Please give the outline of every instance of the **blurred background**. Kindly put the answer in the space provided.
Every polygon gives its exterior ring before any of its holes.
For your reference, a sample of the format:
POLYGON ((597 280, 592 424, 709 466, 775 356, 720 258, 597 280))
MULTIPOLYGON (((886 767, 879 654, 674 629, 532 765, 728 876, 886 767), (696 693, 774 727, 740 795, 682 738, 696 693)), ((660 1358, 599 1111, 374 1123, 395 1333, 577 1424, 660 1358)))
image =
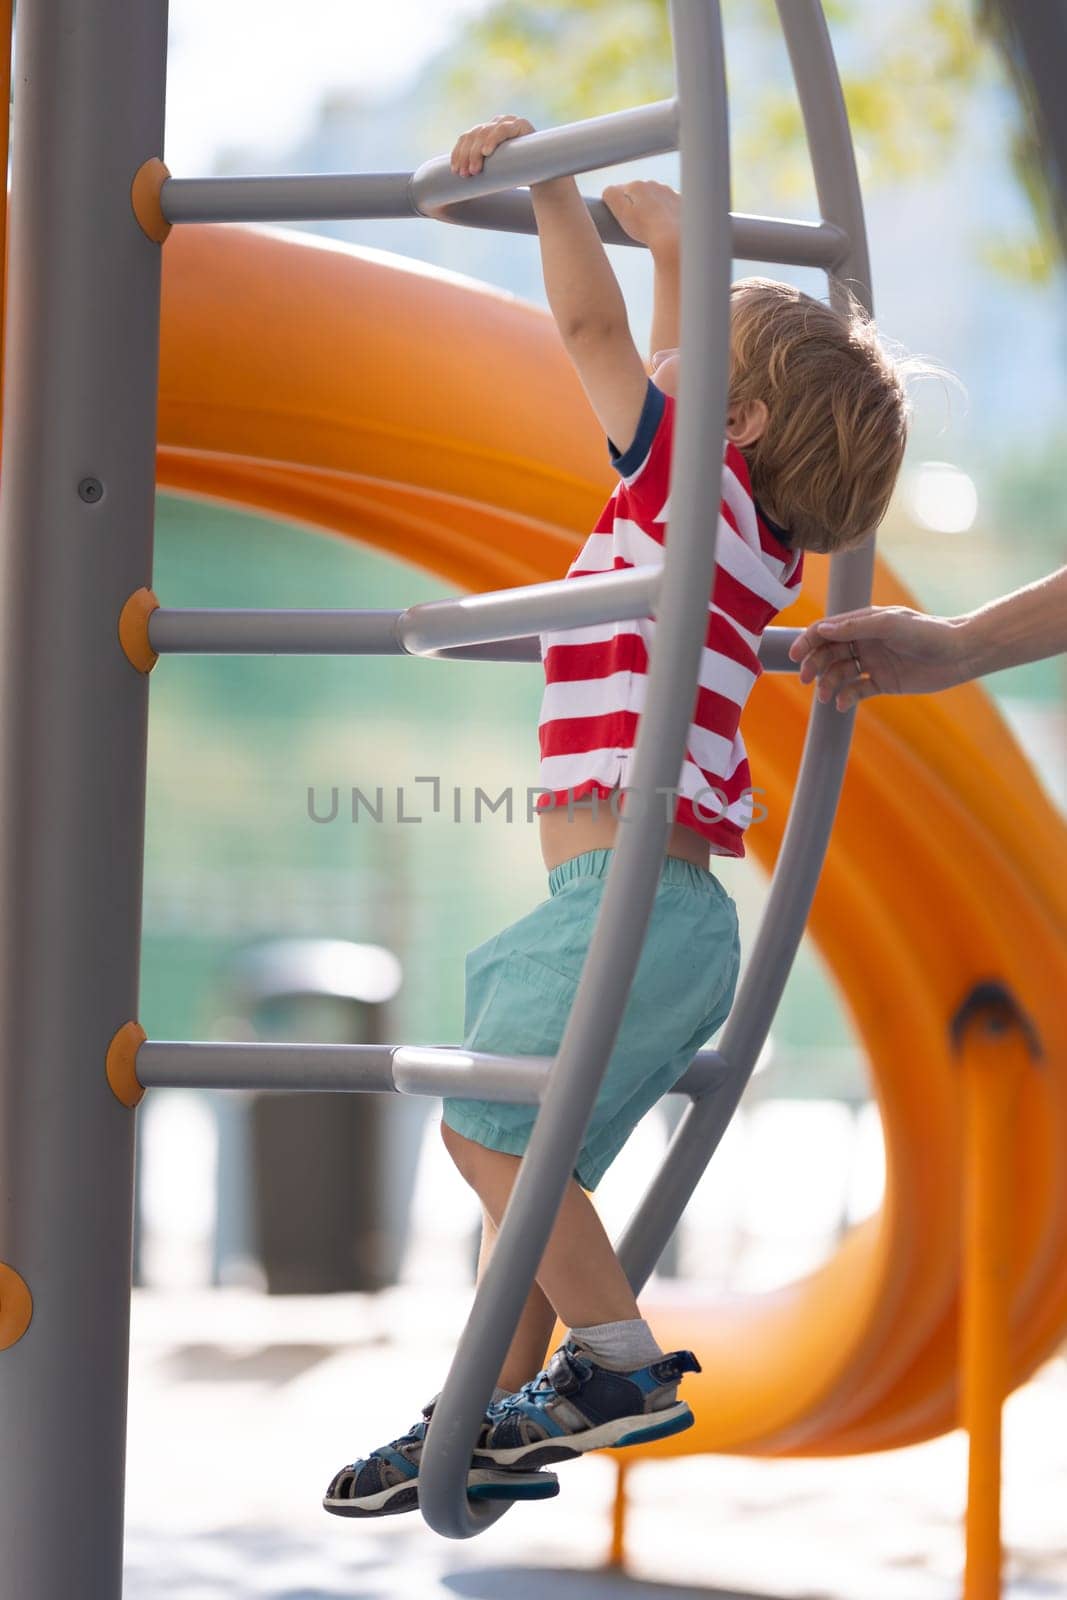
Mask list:
MULTIPOLYGON (((469 815, 475 785, 492 794, 536 783, 540 672, 528 666, 386 658, 174 658, 152 676, 140 1019, 151 1039, 262 1038, 457 1043, 463 1032, 463 954, 546 894, 535 828, 523 813, 469 815), (445 802, 435 815, 415 778, 437 777, 445 802), (381 821, 349 799, 384 792, 381 821)), ((887 337, 945 364, 961 383, 919 385, 906 466, 880 539, 881 551, 926 609, 957 615, 1067 561, 1063 491, 1067 442, 1067 282, 1030 94, 1012 39, 1012 7, 975 0, 828 0, 827 9, 852 119, 866 204, 878 322, 887 337)), ((205 1324, 181 1308, 254 1301, 239 1338, 374 1347, 384 1375, 398 1332, 416 1345, 443 1306, 436 1363, 459 1325, 473 1275, 477 1209, 440 1148, 437 1103, 375 1096, 262 1096, 155 1090, 139 1108, 134 1344, 187 1340, 168 1370, 191 1406, 204 1374, 283 1383, 289 1370, 198 1364, 205 1324)), ((667 97, 674 86, 663 0, 405 0, 353 7, 350 1, 172 0, 165 159, 174 177, 267 173, 410 171, 486 116, 514 110, 542 127, 667 97)), ((746 1098, 660 1271, 737 1291, 773 1288, 813 1268, 882 1198, 880 1121, 847 1010, 812 947, 805 943, 746 1098)), ((448 592, 404 558, 198 500, 158 497, 153 587, 166 606, 398 608, 448 592)), ((769 3, 725 0, 735 209, 802 218, 818 215, 786 53, 769 3)), ((536 240, 413 220, 308 225, 305 230, 430 262, 546 306, 536 240)), ((1067 795, 1063 660, 1001 673, 985 682, 1052 795, 1067 795)), ((597 1194, 609 1229, 618 1230, 665 1146, 675 1111, 657 1109, 640 1128, 597 1194)), ((645 252, 611 249, 639 345, 647 350, 653 274, 645 252)), ((750 947, 767 889, 755 863, 719 863, 750 947)), ((858 1595, 938 1595, 911 1569, 858 1595)), ((677 156, 626 167, 625 173, 678 184, 677 156)), ((758 1507, 768 1473, 779 1464, 753 1464, 743 1492, 758 1507)), ((135 1593, 155 1596, 156 1534, 135 1593)), ((246 1590, 196 1585, 187 1569, 182 1600, 246 1590)), ((580 179, 588 195, 619 179, 621 168, 580 179)), ((819 274, 771 269, 821 295, 819 274)), ((146 1366, 133 1417, 152 1418, 146 1366)), ((350 1591, 292 1586, 287 1596, 350 1591)))

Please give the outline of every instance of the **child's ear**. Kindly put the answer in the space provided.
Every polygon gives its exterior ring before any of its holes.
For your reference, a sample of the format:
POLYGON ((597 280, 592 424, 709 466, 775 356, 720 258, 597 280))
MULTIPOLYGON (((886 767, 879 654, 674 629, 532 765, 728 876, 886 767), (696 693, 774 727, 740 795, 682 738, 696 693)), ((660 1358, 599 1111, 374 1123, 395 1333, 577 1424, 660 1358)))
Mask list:
POLYGON ((726 421, 726 436, 732 442, 741 447, 753 444, 764 434, 769 418, 768 408, 762 400, 754 399, 729 406, 726 421))

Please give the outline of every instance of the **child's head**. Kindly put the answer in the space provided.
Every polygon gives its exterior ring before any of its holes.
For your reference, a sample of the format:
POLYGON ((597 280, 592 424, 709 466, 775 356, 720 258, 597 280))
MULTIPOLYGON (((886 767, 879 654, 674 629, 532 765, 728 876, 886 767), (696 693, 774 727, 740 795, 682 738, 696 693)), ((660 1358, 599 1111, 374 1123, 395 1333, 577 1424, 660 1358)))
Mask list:
POLYGON ((754 495, 770 516, 787 527, 797 548, 832 552, 860 542, 883 520, 903 457, 910 412, 904 379, 910 373, 934 369, 913 359, 897 360, 884 348, 859 302, 840 284, 840 311, 785 283, 758 277, 738 280, 731 290, 731 374, 728 403, 732 411, 761 418, 754 437, 738 443, 747 461, 754 495))

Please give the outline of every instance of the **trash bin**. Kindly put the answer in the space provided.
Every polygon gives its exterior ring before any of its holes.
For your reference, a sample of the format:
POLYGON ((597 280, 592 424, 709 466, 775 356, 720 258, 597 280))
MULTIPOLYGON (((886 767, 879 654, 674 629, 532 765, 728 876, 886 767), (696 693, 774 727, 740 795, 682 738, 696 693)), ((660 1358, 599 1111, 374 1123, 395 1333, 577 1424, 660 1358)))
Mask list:
MULTIPOLYGON (((265 1091, 233 1096, 220 1125, 219 1160, 220 1187, 216 1282, 233 1281, 228 1263, 251 1255, 259 1260, 269 1294, 376 1291, 397 1281, 408 1234, 411 1196, 427 1107, 425 1101, 389 1094, 265 1091)), ((388 1006, 403 981, 399 959, 383 947, 336 940, 289 939, 245 951, 233 970, 231 1008, 247 1019, 249 1037, 275 1041, 388 1043, 388 1006)))

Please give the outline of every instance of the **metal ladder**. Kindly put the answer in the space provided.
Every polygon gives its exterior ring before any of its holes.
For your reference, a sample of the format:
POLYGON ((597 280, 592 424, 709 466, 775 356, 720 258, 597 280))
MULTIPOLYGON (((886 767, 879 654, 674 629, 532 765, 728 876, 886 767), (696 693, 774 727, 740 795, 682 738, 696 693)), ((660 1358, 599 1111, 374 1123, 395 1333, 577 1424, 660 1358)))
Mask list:
MULTIPOLYGON (((465 1477, 476 1432, 555 1218, 616 1034, 643 942, 668 834, 663 806, 641 805, 620 835, 593 940, 556 1061, 477 1056, 459 1050, 148 1041, 136 1018, 139 972, 149 666, 166 651, 398 653, 537 660, 536 630, 659 613, 633 775, 636 798, 671 786, 679 771, 701 645, 716 553, 701 508, 718 501, 720 462, 705 442, 721 435, 725 405, 730 257, 817 266, 845 278, 870 307, 863 215, 847 119, 820 0, 777 0, 812 155, 821 219, 813 224, 731 215, 722 29, 717 0, 671 0, 677 99, 534 134, 501 148, 477 179, 458 180, 443 156, 409 174, 174 180, 161 165, 167 20, 165 1, 82 0, 72 27, 66 0, 21 0, 10 242, 8 405, 0 479, 2 792, 0 1013, 6 1046, 0 1074, 0 1358, 5 1444, 0 1472, 0 1549, 19 1600, 48 1600, 62 1592, 113 1600, 121 1595, 134 1105, 150 1085, 469 1092, 543 1102, 500 1234, 430 1426, 420 1477, 421 1510, 435 1532, 460 1539, 479 1532, 506 1507, 468 1502, 465 1477), (672 532, 664 568, 431 603, 399 612, 167 612, 151 593, 161 241, 180 222, 431 216, 476 227, 535 232, 530 197, 514 187, 677 149, 682 163, 682 368, 672 480, 672 532), (135 173, 157 226, 130 207, 135 173)), ((644 1284, 738 1104, 785 986, 825 855, 851 737, 852 718, 814 701, 797 789, 749 970, 717 1051, 701 1052, 678 1088, 693 1100, 619 1250, 635 1290, 644 1284)), ((850 609, 870 600, 873 544, 833 559, 828 609, 850 609)), ((764 637, 763 665, 788 671, 788 629, 764 637)), ((600 201, 587 202, 604 240, 631 243, 600 201)))

